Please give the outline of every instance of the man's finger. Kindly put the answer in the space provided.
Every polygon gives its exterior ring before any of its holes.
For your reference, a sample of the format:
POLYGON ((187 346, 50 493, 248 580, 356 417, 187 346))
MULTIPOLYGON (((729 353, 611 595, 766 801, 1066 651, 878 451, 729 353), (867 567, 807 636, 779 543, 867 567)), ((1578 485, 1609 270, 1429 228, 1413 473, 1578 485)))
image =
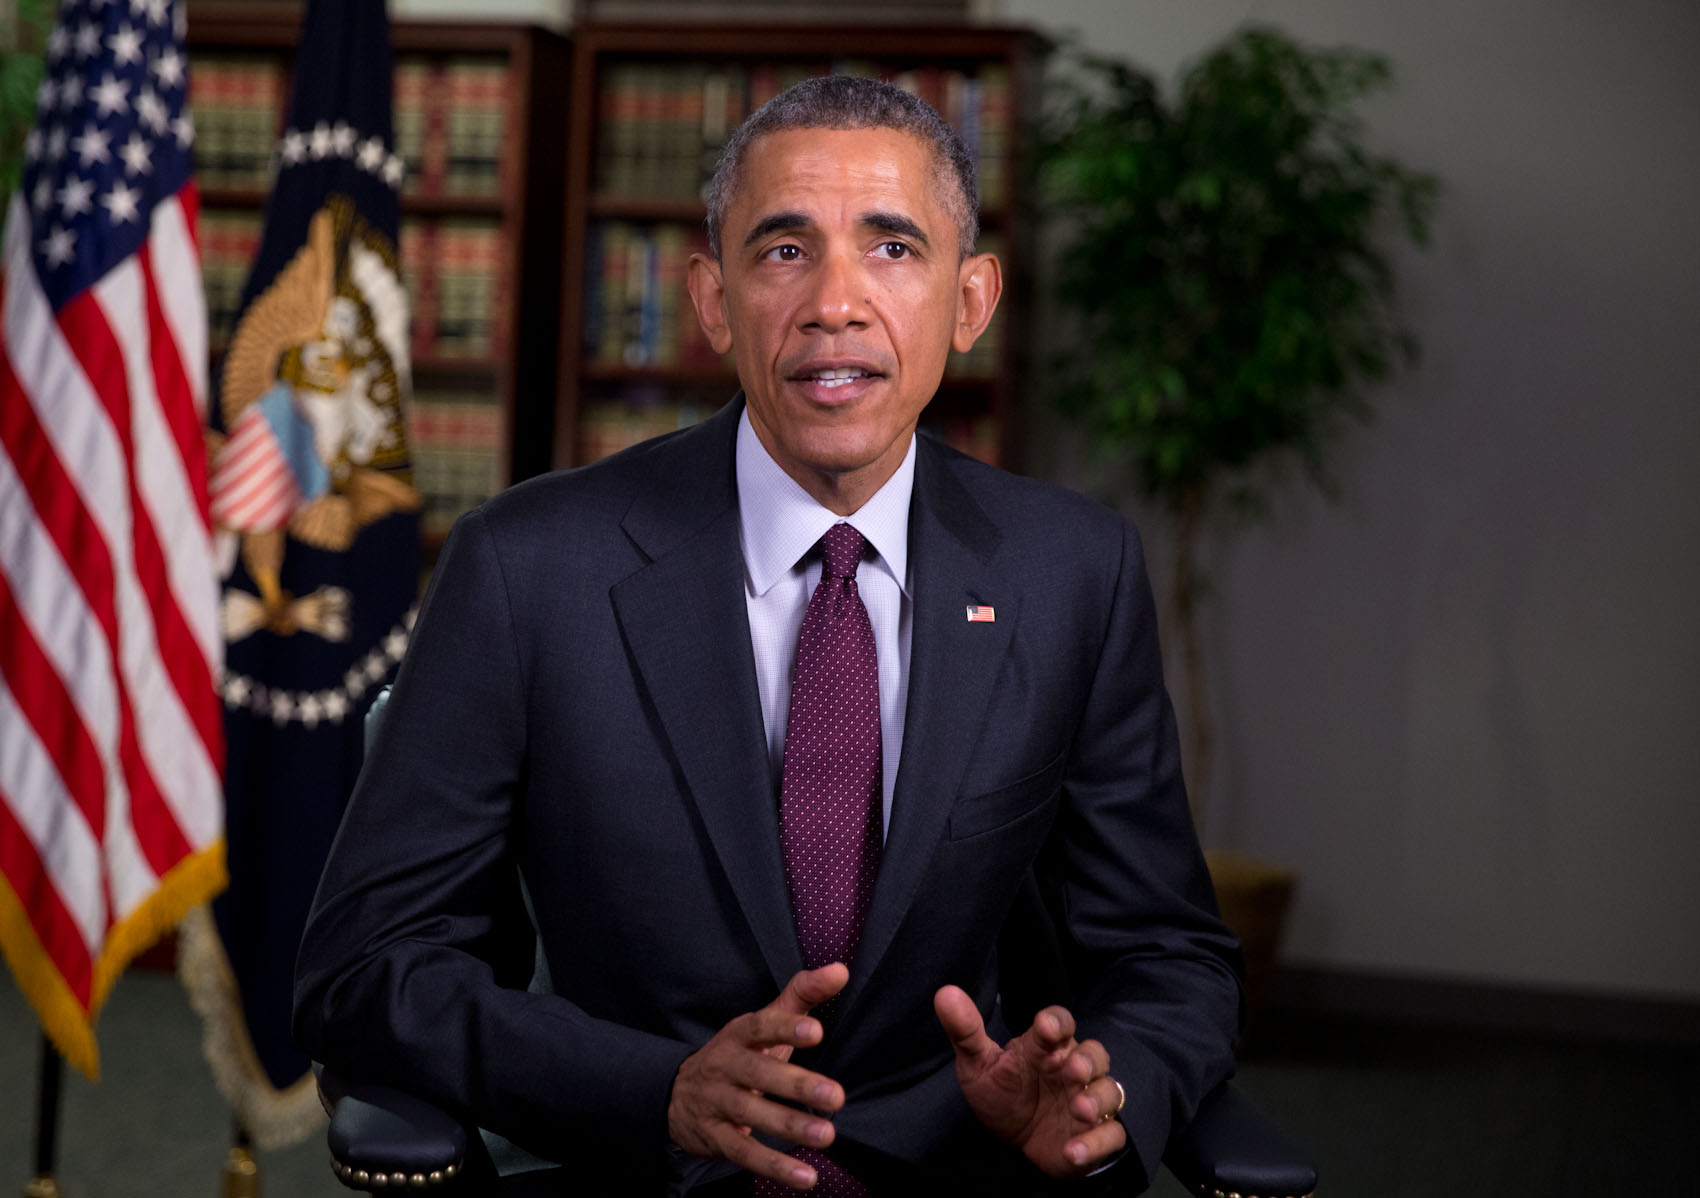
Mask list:
POLYGON ((817 969, 801 971, 793 975, 770 1008, 792 1015, 804 1015, 812 1008, 838 994, 849 981, 849 969, 844 963, 835 962, 817 969))
POLYGON ((997 1044, 985 1032, 983 1019, 971 999, 959 986, 947 985, 935 993, 935 1013, 959 1056, 979 1058, 999 1051, 997 1044))
POLYGON ((745 1091, 739 1091, 727 1097, 722 1114, 737 1127, 765 1133, 789 1142, 816 1148, 824 1148, 830 1145, 835 1137, 835 1129, 830 1121, 745 1091))
POLYGON ((1076 1168, 1092 1169, 1123 1149, 1127 1141, 1125 1129, 1119 1120, 1113 1118, 1097 1124, 1087 1131, 1072 1138, 1064 1147, 1064 1155, 1076 1168))
POLYGON ((740 1056, 729 1061, 721 1072, 726 1081, 744 1090, 783 1099, 822 1111, 836 1111, 844 1104, 843 1088, 830 1078, 795 1065, 778 1061, 764 1054, 756 1053, 740 1056))
POLYGON ((1083 1086, 1108 1072, 1109 1066, 1109 1054, 1096 1040, 1068 1045, 1055 1051, 1046 1059, 1045 1068, 1063 1081, 1083 1086))
POLYGON ((1123 1101, 1122 1090, 1114 1079, 1106 1075, 1099 1077, 1084 1087, 1071 1101, 1069 1111, 1084 1122, 1093 1123, 1118 1114, 1123 1101))
POLYGON ((1100 1078, 1108 1074, 1110 1067, 1110 1057, 1107 1049, 1098 1040, 1087 1040, 1079 1043, 1075 1051, 1086 1058, 1089 1064, 1088 1080, 1100 1078))
POLYGON ((796 1159, 769 1147, 753 1137, 739 1134, 729 1125, 723 1125, 711 1136, 720 1154, 748 1172, 800 1189, 810 1188, 816 1179, 813 1169, 796 1159))
POLYGON ((1076 1028, 1074 1017, 1068 1009, 1059 1005, 1054 1005, 1042 1009, 1034 1019, 1032 1027, 1042 1047, 1048 1051, 1053 1050, 1067 1043, 1074 1035, 1076 1028))
POLYGON ((777 1003, 738 1018, 728 1028, 738 1041, 751 1048, 760 1049, 775 1045, 798 1047, 810 1047, 818 1043, 823 1035, 823 1028, 819 1021, 806 1014, 782 1009, 777 1003))

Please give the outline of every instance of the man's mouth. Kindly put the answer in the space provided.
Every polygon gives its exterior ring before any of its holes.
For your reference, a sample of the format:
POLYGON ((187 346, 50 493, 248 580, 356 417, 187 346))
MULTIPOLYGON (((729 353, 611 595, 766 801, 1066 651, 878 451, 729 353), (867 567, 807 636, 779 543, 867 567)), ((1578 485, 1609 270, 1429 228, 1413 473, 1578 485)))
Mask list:
POLYGON ((873 382, 887 377, 872 362, 852 360, 846 363, 841 359, 838 363, 829 362, 818 365, 806 364, 789 375, 791 382, 807 386, 817 399, 823 400, 841 391, 844 398, 858 397, 873 382))
POLYGON ((859 368, 834 368, 808 372, 801 376, 805 380, 830 388, 841 387, 858 380, 875 377, 872 372, 859 368))

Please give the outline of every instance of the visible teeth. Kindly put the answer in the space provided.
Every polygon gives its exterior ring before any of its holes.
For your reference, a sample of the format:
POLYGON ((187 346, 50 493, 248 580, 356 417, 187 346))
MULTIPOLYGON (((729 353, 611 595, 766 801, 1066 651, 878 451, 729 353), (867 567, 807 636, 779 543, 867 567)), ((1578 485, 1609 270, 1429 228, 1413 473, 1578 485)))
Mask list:
POLYGON ((837 386, 856 378, 866 377, 866 372, 858 368, 837 368, 814 372, 811 377, 817 382, 831 386, 837 386))

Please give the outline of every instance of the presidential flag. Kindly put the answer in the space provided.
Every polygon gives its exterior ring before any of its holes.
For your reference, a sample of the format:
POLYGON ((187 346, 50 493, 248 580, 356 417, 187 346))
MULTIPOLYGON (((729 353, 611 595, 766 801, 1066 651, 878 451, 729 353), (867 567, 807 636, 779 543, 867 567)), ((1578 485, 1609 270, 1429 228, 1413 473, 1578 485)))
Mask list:
POLYGON ((402 163, 392 144, 390 55, 385 7, 379 0, 331 0, 306 6, 287 125, 278 143, 261 242, 230 340, 218 365, 210 482, 210 512, 228 553, 219 607, 227 654, 222 689, 228 758, 225 790, 230 887, 212 908, 185 921, 179 963, 194 1003, 206 1018, 206 1049, 217 1083, 256 1142, 266 1148, 301 1138, 323 1121, 307 1060, 292 1041, 290 1011, 295 953, 322 866, 361 762, 361 715, 405 652, 418 588, 418 494, 412 484, 403 410, 410 384, 408 309, 396 255, 402 163))
POLYGON ((202 426, 206 403, 207 336, 195 235, 197 192, 192 180, 182 13, 167 0, 66 0, 52 29, 21 181, 5 218, 0 347, 0 948, 58 1051, 84 1074, 98 1075, 94 1018, 123 967, 192 906, 208 900, 224 884, 221 775, 223 732, 215 683, 222 657, 202 426))

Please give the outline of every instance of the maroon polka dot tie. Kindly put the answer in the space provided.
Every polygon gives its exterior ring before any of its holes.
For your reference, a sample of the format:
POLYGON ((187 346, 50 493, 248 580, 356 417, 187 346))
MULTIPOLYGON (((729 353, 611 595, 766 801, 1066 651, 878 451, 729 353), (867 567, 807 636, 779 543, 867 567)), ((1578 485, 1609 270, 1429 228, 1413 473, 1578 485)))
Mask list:
POLYGON ((799 638, 783 758, 780 817, 780 839, 800 947, 808 969, 853 958, 871 897, 882 844, 881 791, 882 765, 877 659, 871 624, 854 579, 865 540, 853 527, 840 523, 823 537, 824 563, 821 579, 806 609, 799 638))
MULTIPOLYGON (((824 571, 806 609, 799 638, 783 758, 780 813, 780 843, 804 965, 813 968, 853 958, 870 903, 882 845, 882 757, 877 659, 871 624, 854 579, 865 541, 853 527, 840 523, 823 537, 824 571)), ((828 1198, 858 1198, 869 1191, 832 1159, 815 1150, 799 1148, 791 1153, 816 1169, 819 1181, 811 1193, 828 1198)), ((777 1184, 756 1179, 756 1196, 791 1193, 777 1184)))

